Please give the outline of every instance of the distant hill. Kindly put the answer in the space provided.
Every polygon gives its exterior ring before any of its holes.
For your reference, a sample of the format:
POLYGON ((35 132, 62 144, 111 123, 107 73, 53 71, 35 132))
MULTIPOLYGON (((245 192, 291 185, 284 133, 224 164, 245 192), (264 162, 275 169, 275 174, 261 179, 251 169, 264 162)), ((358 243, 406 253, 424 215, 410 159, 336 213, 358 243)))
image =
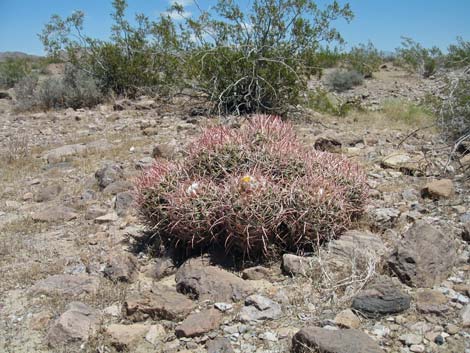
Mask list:
POLYGON ((41 56, 33 55, 28 54, 23 52, 0 52, 0 62, 10 58, 17 59, 21 59, 19 58, 25 59, 29 59, 33 60, 41 58, 41 56))

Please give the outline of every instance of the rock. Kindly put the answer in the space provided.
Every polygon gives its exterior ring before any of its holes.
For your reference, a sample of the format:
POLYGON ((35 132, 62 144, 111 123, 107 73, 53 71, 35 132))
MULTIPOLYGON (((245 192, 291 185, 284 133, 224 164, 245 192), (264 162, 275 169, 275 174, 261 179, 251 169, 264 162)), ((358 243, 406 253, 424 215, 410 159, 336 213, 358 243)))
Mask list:
POLYGON ((410 347, 410 351, 416 353, 420 353, 425 352, 425 348, 424 345, 418 344, 420 345, 411 345, 410 347))
POLYGON ((193 337, 202 335, 213 330, 217 329, 221 323, 222 319, 222 314, 218 310, 214 309, 210 309, 201 312, 192 314, 187 317, 181 324, 177 326, 175 332, 177 337, 193 337))
POLYGON ((207 343, 207 353, 235 353, 234 349, 232 347, 230 342, 227 338, 221 337, 213 339, 207 343))
POLYGON ((470 154, 468 154, 466 155, 460 159, 460 164, 464 167, 466 167, 470 166, 470 154))
POLYGON ((136 162, 135 167, 136 169, 143 170, 150 168, 154 163, 155 161, 155 159, 151 157, 143 157, 136 162))
POLYGON ((35 194, 34 199, 37 202, 45 202, 50 201, 56 198, 60 193, 62 189, 60 185, 58 184, 54 184, 46 186, 45 187, 41 189, 35 194))
POLYGON ((399 152, 395 152, 395 153, 390 154, 383 158, 381 162, 381 165, 385 168, 399 169, 404 165, 410 162, 412 159, 408 154, 399 152))
POLYGON ((135 321, 144 321, 147 317, 158 318, 169 320, 183 320, 195 307, 194 303, 185 296, 165 286, 159 285, 154 285, 151 291, 130 295, 124 304, 125 314, 135 321))
POLYGON ((57 163, 65 161, 71 157, 79 155, 83 155, 87 152, 87 148, 85 144, 76 144, 72 145, 67 145, 56 148, 49 151, 43 155, 43 158, 46 159, 49 164, 57 163))
POLYGON ((443 294, 441 292, 429 289, 420 289, 417 293, 417 298, 416 307, 419 312, 426 314, 433 314, 442 315, 450 309, 446 305, 448 301, 446 296, 443 294))
POLYGON ((448 179, 442 179, 427 183, 421 192, 422 196, 436 199, 443 198, 449 198, 453 196, 455 192, 452 180, 448 179))
POLYGON ((65 344, 69 344, 75 342, 86 342, 90 336, 97 330, 99 322, 99 312, 85 304, 78 302, 73 302, 68 305, 67 309, 54 323, 47 333, 46 340, 49 346, 54 347, 61 346, 65 344))
POLYGON ((38 313, 33 315, 30 322, 29 327, 33 330, 42 331, 45 327, 49 326, 49 322, 50 322, 53 316, 52 315, 49 311, 42 311, 38 313))
POLYGON ((113 195, 117 195, 119 193, 128 191, 132 189, 133 188, 133 184, 131 182, 123 180, 119 180, 110 184, 101 191, 105 194, 113 195))
POLYGON ((108 210, 98 205, 92 205, 86 210, 85 215, 85 219, 88 220, 93 220, 106 214, 108 210))
POLYGON ((95 177, 97 181, 100 188, 103 189, 109 185, 119 180, 122 180, 124 176, 123 169, 121 165, 114 163, 106 163, 104 166, 95 172, 95 177))
POLYGON ((190 259, 183 264, 178 270, 175 277, 177 285, 176 287, 178 291, 189 295, 200 300, 211 300, 215 302, 222 301, 220 302, 237 301, 242 300, 255 291, 251 284, 238 277, 233 274, 215 266, 211 266, 207 264, 201 259, 190 259))
POLYGON ((105 275, 109 278, 114 281, 131 282, 135 274, 137 267, 137 259, 132 255, 127 253, 123 254, 114 254, 109 255, 107 263, 103 271, 105 275))
POLYGON ((386 248, 381 238, 376 234, 365 231, 359 231, 354 230, 346 232, 338 239, 331 241, 328 246, 329 256, 334 258, 336 262, 341 262, 348 264, 365 257, 366 258, 372 257, 378 259, 382 257, 386 252, 386 248))
POLYGON ((256 267, 251 267, 243 270, 242 273, 242 278, 246 280, 259 280, 270 277, 269 276, 269 270, 266 268, 262 266, 254 266, 256 267))
POLYGON ((127 210, 131 207, 134 201, 134 197, 132 193, 133 192, 126 191, 128 192, 121 192, 116 195, 116 198, 114 207, 118 216, 122 216, 126 214, 127 210))
POLYGON ((313 352, 316 350, 325 353, 385 353, 378 344, 367 335, 360 331, 355 329, 333 330, 316 327, 309 327, 301 330, 294 335, 292 342, 293 345, 292 350, 293 353, 302 353, 313 352))
POLYGON ((170 160, 175 158, 176 153, 176 149, 174 145, 168 144, 159 144, 155 146, 154 145, 152 152, 152 157, 155 158, 162 158, 170 160))
POLYGON ((94 294, 98 291, 99 285, 99 279, 96 277, 84 274, 73 275, 67 274, 62 274, 58 275, 54 275, 37 282, 30 288, 29 293, 36 296, 43 295, 54 296, 78 296, 84 294, 94 294))
POLYGON ((114 346, 119 350, 129 349, 133 345, 145 337, 149 330, 149 325, 145 324, 133 324, 129 325, 119 324, 112 324, 105 328, 106 335, 109 336, 110 342, 114 346))
POLYGON ((431 287, 438 283, 447 277, 453 266, 454 262, 457 257, 455 245, 452 238, 422 220, 412 226, 406 233, 389 259, 388 263, 391 269, 400 279, 404 283, 411 286, 422 287, 431 287))
POLYGON ((314 147, 316 150, 332 152, 333 153, 339 153, 341 152, 342 144, 339 140, 333 137, 320 137, 314 142, 314 147))
POLYGON ((346 328, 350 328, 355 329, 360 327, 360 319, 355 315, 353 311, 349 309, 346 309, 337 314, 335 318, 335 322, 338 326, 346 328))
POLYGON ((420 343, 422 342, 422 335, 412 334, 413 333, 409 333, 407 334, 401 335, 398 339, 402 342, 408 346, 421 344, 420 343))
POLYGON ((93 220, 97 223, 111 223, 116 221, 119 219, 118 215, 114 212, 112 212, 96 218, 93 220))
POLYGON ((177 270, 177 269, 172 259, 168 257, 158 258, 154 259, 154 263, 149 266, 145 272, 145 276, 158 280, 170 275, 174 274, 177 270))
POLYGON ((64 221, 66 222, 77 218, 79 216, 74 209, 68 207, 62 206, 50 206, 43 210, 37 212, 32 215, 32 220, 39 222, 59 222, 64 221))
POLYGON ((388 207, 386 208, 373 208, 370 212, 370 214, 374 221, 379 225, 386 228, 390 227, 399 216, 400 215, 400 211, 399 210, 395 208, 388 207))
POLYGON ((461 317, 462 322, 462 326, 465 328, 470 328, 470 304, 467 304, 462 310, 460 315, 461 317))
POLYGON ((375 317, 397 313, 407 310, 410 306, 411 299, 409 295, 403 293, 393 285, 390 278, 383 276, 381 276, 369 285, 368 285, 366 289, 361 291, 353 298, 352 307, 369 317, 375 317))
POLYGON ((285 274, 293 276, 299 275, 302 276, 306 276, 311 268, 311 264, 312 258, 299 256, 292 254, 284 254, 282 258, 282 269, 285 274))
POLYGON ((271 320, 279 318, 282 314, 281 306, 277 303, 268 298, 256 294, 248 297, 245 301, 246 306, 242 308, 239 314, 239 318, 241 322, 245 322, 265 320, 271 320))
POLYGON ((145 340, 154 345, 156 345, 160 342, 162 341, 166 334, 166 331, 163 325, 159 324, 155 324, 157 325, 151 325, 145 337, 145 340))

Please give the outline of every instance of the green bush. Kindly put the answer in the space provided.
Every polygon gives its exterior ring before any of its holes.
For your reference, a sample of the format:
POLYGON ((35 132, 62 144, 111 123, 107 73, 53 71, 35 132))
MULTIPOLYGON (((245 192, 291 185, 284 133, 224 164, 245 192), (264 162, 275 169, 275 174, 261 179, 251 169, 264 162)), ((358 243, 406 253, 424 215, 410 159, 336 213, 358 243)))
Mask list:
POLYGON ((449 67, 465 67, 470 65, 470 41, 466 41, 459 37, 458 36, 456 44, 451 44, 448 48, 448 53, 446 59, 446 65, 449 67))
POLYGON ((219 127, 207 129, 190 146, 183 162, 173 164, 159 160, 141 176, 138 185, 138 199, 140 215, 152 233, 154 241, 160 240, 170 249, 183 249, 188 253, 219 246, 234 255, 242 255, 255 258, 265 257, 281 251, 307 250, 326 240, 337 237, 350 226, 352 220, 362 213, 367 196, 366 176, 360 168, 341 156, 305 148, 297 139, 291 126, 272 116, 255 116, 238 129, 219 127))
POLYGON ((348 70, 343 70, 337 69, 339 70, 335 70, 328 76, 327 81, 328 86, 333 90, 337 92, 343 92, 352 88, 359 85, 363 84, 363 78, 362 74, 361 74, 356 71, 348 70))
POLYGON ((27 60, 23 59, 19 59, 7 58, 4 62, 0 62, 0 87, 9 88, 13 87, 17 83, 31 72, 30 66, 27 60))
POLYGON ((346 60, 349 68, 354 71, 361 73, 365 78, 371 78, 374 72, 378 71, 383 61, 382 57, 380 53, 374 46, 370 41, 367 45, 363 44, 352 48, 347 55, 346 60))
POLYGON ((30 110, 37 106, 37 98, 35 90, 38 84, 38 77, 34 75, 30 75, 25 77, 18 81, 14 87, 14 89, 16 100, 16 106, 20 111, 30 110))
MULTIPOLYGON (((172 14, 162 15, 156 22, 141 14, 137 15, 133 25, 125 19, 126 0, 114 0, 112 36, 110 41, 100 41, 83 35, 83 12, 77 12, 64 19, 54 15, 44 29, 40 37, 48 53, 54 57, 65 51, 70 62, 88 72, 98 81, 101 89, 133 97, 145 90, 165 94, 187 88, 198 94, 206 95, 219 113, 284 112, 288 106, 299 103, 300 92, 305 90, 308 76, 318 72, 318 67, 312 66, 315 60, 335 60, 333 52, 326 54, 321 58, 315 55, 321 43, 342 42, 341 36, 331 25, 333 21, 342 18, 349 21, 353 16, 348 4, 341 6, 335 1, 321 10, 313 0, 254 0, 249 8, 242 9, 233 0, 218 0, 216 6, 202 12, 198 18, 188 18, 177 26, 172 20, 172 14)), ((176 3, 170 10, 184 16, 184 8, 176 3)))
POLYGON ((421 46, 421 45, 410 38, 403 37, 402 47, 397 49, 397 58, 396 62, 398 66, 403 66, 411 72, 416 72, 426 78, 434 74, 437 68, 441 66, 444 59, 443 55, 439 48, 435 47, 428 49, 421 46))
POLYGON ((342 117, 347 115, 348 112, 352 109, 360 110, 359 104, 349 101, 343 102, 331 96, 331 93, 325 90, 321 89, 317 89, 314 91, 310 91, 308 94, 308 98, 307 107, 314 110, 314 111, 342 117))

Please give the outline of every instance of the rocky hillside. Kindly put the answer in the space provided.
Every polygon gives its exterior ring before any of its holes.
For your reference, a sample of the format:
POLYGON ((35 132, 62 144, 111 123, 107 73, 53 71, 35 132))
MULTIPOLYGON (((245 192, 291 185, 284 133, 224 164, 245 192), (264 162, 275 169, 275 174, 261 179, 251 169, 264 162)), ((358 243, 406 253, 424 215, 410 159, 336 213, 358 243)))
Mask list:
MULTIPOLYGON (((332 241, 314 254, 288 254, 271 263, 236 269, 226 266, 227 256, 201 256, 176 265, 171 258, 154 258, 145 247, 146 235, 134 209, 133 179, 157 158, 182 159, 184 146, 205 126, 219 123, 218 119, 199 115, 203 110, 187 101, 164 102, 143 98, 134 102, 123 100, 88 110, 71 110, 42 113, 18 113, 13 110, 14 100, 0 100, 0 143, 2 154, 0 173, 0 345, 1 352, 175 352, 212 353, 325 352, 330 353, 429 352, 470 353, 470 187, 460 166, 470 164, 468 156, 448 161, 448 148, 434 131, 389 123, 368 117, 334 118, 306 112, 309 118, 295 124, 298 135, 312 148, 344 154, 366 167, 371 193, 366 216, 338 240, 332 241)), ((235 124, 237 119, 224 119, 224 123, 235 124)))

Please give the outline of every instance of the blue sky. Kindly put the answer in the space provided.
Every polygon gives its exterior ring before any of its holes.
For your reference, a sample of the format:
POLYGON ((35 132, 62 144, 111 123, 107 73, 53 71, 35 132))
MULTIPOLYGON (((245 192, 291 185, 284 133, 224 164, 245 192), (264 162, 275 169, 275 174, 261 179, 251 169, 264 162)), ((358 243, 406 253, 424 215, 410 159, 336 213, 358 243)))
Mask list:
MULTIPOLYGON (((340 21, 336 25, 350 46, 370 40, 381 50, 392 51, 400 44, 400 36, 410 36, 427 47, 436 45, 444 50, 458 35, 470 41, 470 0, 351 0, 349 1, 356 18, 349 24, 340 21)), ((33 54, 43 54, 43 49, 37 35, 53 13, 66 16, 76 10, 83 10, 86 16, 85 31, 90 36, 105 39, 109 36, 111 5, 111 0, 0 0, 0 51, 21 51, 33 54)), ((169 0, 129 0, 128 14, 132 15, 137 12, 143 12, 151 18, 156 17, 169 6, 169 0)), ((187 4, 185 8, 188 13, 196 13, 197 10, 191 0, 177 0, 187 4)), ((214 3, 214 0, 199 0, 199 4, 204 8, 214 3)), ((319 4, 329 3, 327 0, 317 0, 319 4)), ((251 0, 240 0, 240 3, 246 3, 251 0)))

